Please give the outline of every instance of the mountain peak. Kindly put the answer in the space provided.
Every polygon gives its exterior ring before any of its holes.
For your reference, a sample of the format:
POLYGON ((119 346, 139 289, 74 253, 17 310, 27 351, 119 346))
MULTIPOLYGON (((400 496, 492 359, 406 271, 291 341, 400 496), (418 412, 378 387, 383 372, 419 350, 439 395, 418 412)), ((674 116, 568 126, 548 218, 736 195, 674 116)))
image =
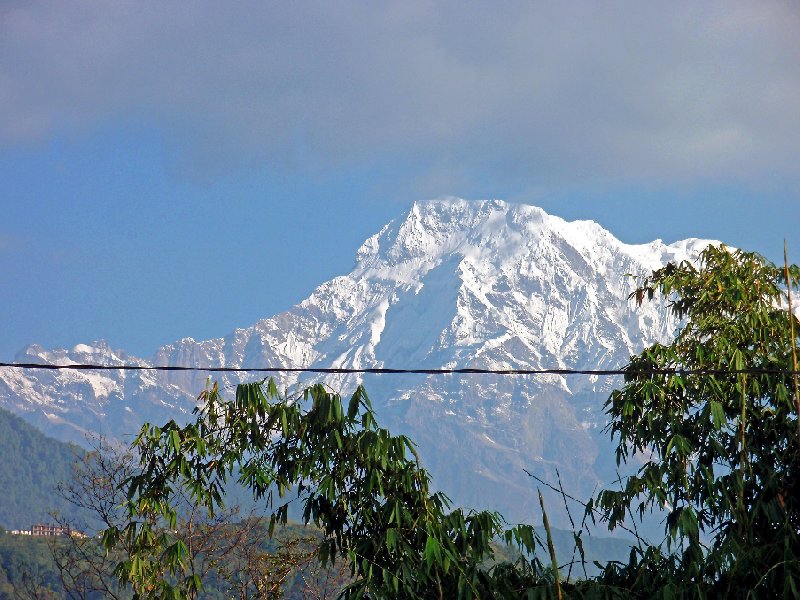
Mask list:
POLYGON ((391 221, 379 232, 368 239, 356 253, 357 268, 397 265, 410 261, 427 262, 460 249, 467 251, 483 240, 507 236, 507 228, 521 230, 523 225, 533 231, 540 228, 551 217, 540 208, 521 204, 511 204, 501 200, 489 200, 471 201, 453 197, 447 197, 415 202, 402 218, 391 221))
POLYGON ((443 262, 460 257, 468 263, 493 265, 496 269, 509 268, 525 256, 547 261, 553 256, 569 252, 605 272, 603 263, 608 262, 608 254, 629 256, 643 263, 648 270, 670 260, 681 260, 694 254, 708 242, 700 240, 686 241, 667 246, 659 240, 650 244, 631 245, 623 243, 596 222, 589 220, 566 221, 535 206, 511 203, 496 199, 475 201, 447 197, 432 200, 415 202, 402 217, 392 221, 364 242, 356 255, 355 276, 376 276, 397 281, 412 281, 443 262))
MULTIPOLYGON (((690 259, 709 242, 692 239, 666 245, 660 241, 638 245, 624 244, 594 221, 566 221, 537 207, 494 200, 472 201, 449 197, 415 203, 360 246, 353 271, 323 283, 299 305, 218 339, 201 341, 185 338, 157 350, 152 364, 209 367, 343 367, 537 369, 557 368, 598 369, 620 368, 645 345, 670 339, 678 323, 654 302, 635 309, 627 299, 635 283, 626 274, 647 274, 668 261, 690 259)), ((423 376, 374 377, 350 375, 325 380, 344 393, 364 381, 384 424, 412 436, 439 486, 463 504, 490 505, 514 519, 533 510, 522 468, 548 478, 555 463, 580 496, 604 478, 616 476, 605 438, 597 434, 604 424, 603 403, 614 382, 608 378, 547 376, 515 377, 476 376, 467 378, 423 376)), ((157 421, 188 415, 198 393, 205 387, 207 373, 21 372, 0 371, 0 405, 26 414, 47 428, 58 420, 78 430, 98 430, 118 436, 135 431, 143 420, 157 421)), ((99 362, 110 365, 125 355, 100 342, 64 350, 27 349, 28 362, 99 362)), ((256 378, 246 373, 220 373, 222 389, 256 378)), ((288 387, 300 382, 296 374, 283 374, 279 383, 288 387)))

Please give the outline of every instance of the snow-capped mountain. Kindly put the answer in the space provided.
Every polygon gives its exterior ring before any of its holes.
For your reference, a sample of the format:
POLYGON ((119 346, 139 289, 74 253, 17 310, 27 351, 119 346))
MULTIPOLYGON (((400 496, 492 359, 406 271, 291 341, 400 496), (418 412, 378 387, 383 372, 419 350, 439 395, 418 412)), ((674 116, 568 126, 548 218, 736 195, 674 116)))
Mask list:
MULTIPOLYGON (((656 302, 635 310, 627 298, 635 283, 630 274, 643 275, 668 262, 692 258, 709 242, 692 239, 668 245, 658 241, 642 245, 626 245, 592 221, 567 222, 536 207, 493 200, 476 202, 450 198, 414 204, 402 218, 392 221, 358 248, 354 270, 320 285, 307 299, 289 310, 218 339, 199 341, 187 338, 160 348, 149 361, 129 356, 102 343, 48 351, 32 344, 16 357, 22 362, 176 365, 246 367, 436 367, 609 369, 621 366, 644 345, 670 338, 677 325, 656 302)), ((602 404, 618 379, 585 376, 383 375, 362 377, 383 424, 414 438, 436 484, 461 504, 498 509, 514 520, 533 515, 533 491, 523 468, 553 481, 556 466, 570 491, 586 497, 595 486, 616 478, 611 443, 603 432, 602 404)), ((206 381, 206 374, 185 372, 45 371, 2 369, 0 373, 0 405, 20 414, 49 433, 79 441, 84 431, 98 431, 115 436, 133 433, 141 422, 187 416, 206 381)), ((346 393, 360 380, 354 375, 325 380, 346 393)), ((221 382, 227 386, 258 376, 226 375, 221 382)), ((299 383, 297 376, 281 378, 283 385, 299 383)))

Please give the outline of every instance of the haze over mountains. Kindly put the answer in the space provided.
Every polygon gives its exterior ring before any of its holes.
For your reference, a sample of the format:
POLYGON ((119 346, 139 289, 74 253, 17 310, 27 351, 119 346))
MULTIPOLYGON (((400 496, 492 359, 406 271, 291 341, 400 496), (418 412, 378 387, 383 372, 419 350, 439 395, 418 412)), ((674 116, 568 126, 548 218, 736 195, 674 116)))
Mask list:
MULTIPOLYGON (((644 275, 667 262, 694 257, 709 241, 691 239, 667 245, 658 240, 644 245, 626 245, 592 221, 567 222, 536 207, 493 200, 476 202, 450 198, 414 204, 406 214, 388 224, 359 248, 352 272, 321 284, 306 300, 284 312, 220 338, 198 342, 188 337, 158 349, 150 360, 133 357, 102 342, 49 350, 32 344, 17 354, 17 362, 176 365, 207 367, 347 367, 537 369, 542 368, 609 369, 624 366, 630 356, 649 343, 670 339, 677 324, 656 302, 635 310, 627 298, 635 283, 629 274, 644 275)), ((529 520, 534 512, 534 492, 523 468, 554 481, 556 466, 570 492, 583 497, 616 478, 611 442, 603 432, 602 404, 619 379, 583 376, 409 375, 352 376, 327 377, 324 381, 346 393, 363 380, 384 426, 408 434, 418 443, 423 464, 434 474, 434 482, 460 504, 497 509, 512 520, 529 520)), ((146 421, 187 418, 206 382, 206 374, 181 372, 55 371, 0 369, 0 405, 18 414, 50 435, 80 443, 88 430, 124 439, 146 421)), ((261 378, 258 374, 225 374, 219 378, 224 386, 261 378)), ((316 380, 287 374, 278 380, 286 387, 316 380)))

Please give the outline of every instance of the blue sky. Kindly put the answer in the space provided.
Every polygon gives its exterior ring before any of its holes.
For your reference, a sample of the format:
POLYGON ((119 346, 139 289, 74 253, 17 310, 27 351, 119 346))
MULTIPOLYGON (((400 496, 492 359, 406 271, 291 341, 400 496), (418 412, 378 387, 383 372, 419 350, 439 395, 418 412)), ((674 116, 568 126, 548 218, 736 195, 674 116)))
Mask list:
POLYGON ((149 356, 159 345, 187 335, 198 339, 218 336, 292 306, 325 279, 348 271, 359 243, 418 199, 447 195, 529 202, 565 218, 593 218, 627 243, 706 236, 781 259, 784 237, 794 262, 800 262, 800 9, 795 2, 546 3, 512 2, 465 6, 456 2, 290 3, 72 2, 3 3, 0 14, 0 360, 9 360, 25 343, 66 346, 102 338, 137 355, 149 356))

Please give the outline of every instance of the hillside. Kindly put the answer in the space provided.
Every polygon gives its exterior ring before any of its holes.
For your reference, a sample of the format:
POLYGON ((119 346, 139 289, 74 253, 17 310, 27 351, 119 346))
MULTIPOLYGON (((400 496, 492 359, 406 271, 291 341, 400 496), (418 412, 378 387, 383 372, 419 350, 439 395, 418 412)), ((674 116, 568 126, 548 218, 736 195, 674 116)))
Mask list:
POLYGON ((66 481, 71 477, 73 463, 83 450, 72 444, 68 444, 48 437, 22 419, 0 408, 0 491, 0 524, 7 529, 29 529, 33 523, 52 520, 48 514, 55 510, 68 517, 77 517, 74 507, 55 494, 56 485, 61 481, 66 481))

